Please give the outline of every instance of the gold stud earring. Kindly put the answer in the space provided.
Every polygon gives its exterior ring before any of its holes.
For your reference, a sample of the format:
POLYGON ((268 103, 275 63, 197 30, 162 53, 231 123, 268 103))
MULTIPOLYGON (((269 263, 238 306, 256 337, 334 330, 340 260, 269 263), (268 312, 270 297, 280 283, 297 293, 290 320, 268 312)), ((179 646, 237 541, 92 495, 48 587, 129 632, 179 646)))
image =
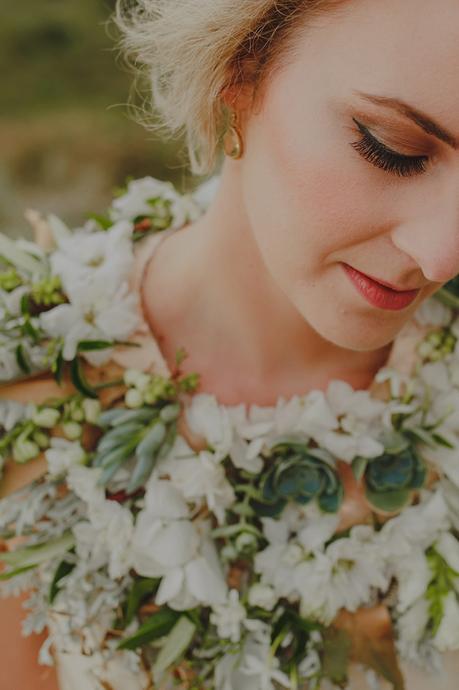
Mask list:
POLYGON ((236 112, 232 110, 231 114, 229 126, 224 136, 223 145, 225 154, 234 159, 240 159, 243 153, 243 141, 236 112))

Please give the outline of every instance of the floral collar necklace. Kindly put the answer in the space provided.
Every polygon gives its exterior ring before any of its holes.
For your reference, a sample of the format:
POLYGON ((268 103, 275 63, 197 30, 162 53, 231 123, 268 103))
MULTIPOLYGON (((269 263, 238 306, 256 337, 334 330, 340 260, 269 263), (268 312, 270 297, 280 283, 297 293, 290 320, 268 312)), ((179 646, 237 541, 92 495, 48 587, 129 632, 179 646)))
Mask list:
POLYGON ((332 380, 326 391, 312 391, 269 407, 219 404, 213 395, 196 392, 199 374, 182 375, 183 353, 178 352, 175 371, 131 367, 122 355, 148 345, 136 290, 130 285, 135 243, 196 218, 208 201, 209 185, 193 195, 180 195, 171 184, 148 178, 132 181, 116 198, 105 217, 94 217, 73 232, 54 216, 34 221, 53 246, 0 237, 0 374, 6 392, 0 403, 0 452, 7 474, 14 465, 45 461, 46 474, 0 502, 0 534, 9 548, 0 555, 4 591, 33 587, 28 629, 50 626, 50 637, 40 656, 44 663, 70 649, 92 657, 102 680, 110 665, 121 663, 160 687, 209 688, 224 690, 319 687, 326 678, 342 688, 353 662, 382 675, 397 689, 403 687, 406 661, 438 666, 443 651, 458 649, 459 477, 456 448, 459 429, 459 305, 454 282, 424 303, 416 314, 417 326, 395 342, 393 354, 402 352, 413 335, 420 335, 414 366, 395 368, 393 356, 374 381, 387 389, 386 397, 354 389, 343 381, 332 380), (67 395, 27 404, 8 400, 8 386, 19 379, 26 383, 43 369, 73 386, 67 395), (200 448, 193 447, 179 425, 182 411, 189 429, 204 441, 200 448), (107 366, 119 355, 118 370, 107 366))

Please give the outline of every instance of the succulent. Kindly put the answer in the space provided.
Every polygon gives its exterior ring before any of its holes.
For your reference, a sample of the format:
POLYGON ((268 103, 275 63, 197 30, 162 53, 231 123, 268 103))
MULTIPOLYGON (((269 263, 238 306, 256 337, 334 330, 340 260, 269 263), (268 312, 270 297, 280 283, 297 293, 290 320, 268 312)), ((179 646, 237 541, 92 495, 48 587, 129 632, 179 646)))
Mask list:
POLYGON ((400 433, 394 433, 385 445, 385 452, 381 455, 365 462, 362 472, 366 487, 366 496, 370 504, 379 511, 392 512, 400 509, 409 502, 412 491, 421 488, 425 483, 427 471, 426 465, 411 442, 400 433))
POLYGON ((343 487, 333 465, 334 461, 331 455, 322 449, 308 447, 306 443, 291 441, 281 441, 272 446, 269 452, 271 466, 263 473, 259 489, 259 497, 250 503, 258 515, 273 517, 279 515, 288 502, 292 501, 304 505, 313 500, 317 500, 319 506, 324 512, 331 513, 337 512, 343 499, 343 487))

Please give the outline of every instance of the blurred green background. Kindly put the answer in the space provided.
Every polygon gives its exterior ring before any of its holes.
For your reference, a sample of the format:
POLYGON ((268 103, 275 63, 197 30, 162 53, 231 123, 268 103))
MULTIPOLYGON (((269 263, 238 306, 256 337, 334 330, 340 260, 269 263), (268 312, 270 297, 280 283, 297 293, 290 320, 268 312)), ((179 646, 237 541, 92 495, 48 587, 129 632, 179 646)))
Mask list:
POLYGON ((182 141, 163 141, 136 122, 129 103, 134 79, 116 45, 117 34, 113 24, 107 24, 116 0, 0 0, 0 177, 0 230, 12 236, 31 237, 30 229, 24 218, 24 209, 31 208, 57 214, 70 225, 78 225, 92 212, 103 212, 112 197, 114 188, 124 183, 127 176, 140 177, 146 175, 172 180, 182 191, 197 184, 185 167, 182 141))

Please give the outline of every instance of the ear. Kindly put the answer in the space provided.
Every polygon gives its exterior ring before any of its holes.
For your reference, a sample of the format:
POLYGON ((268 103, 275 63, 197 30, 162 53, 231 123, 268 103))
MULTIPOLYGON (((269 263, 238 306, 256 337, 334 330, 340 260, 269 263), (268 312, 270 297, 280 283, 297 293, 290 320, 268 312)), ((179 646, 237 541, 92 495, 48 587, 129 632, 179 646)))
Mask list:
POLYGON ((236 84, 231 84, 227 86, 221 91, 220 96, 223 103, 229 110, 233 110, 240 113, 250 110, 253 104, 253 96, 254 90, 252 85, 248 83, 238 83, 236 84))

